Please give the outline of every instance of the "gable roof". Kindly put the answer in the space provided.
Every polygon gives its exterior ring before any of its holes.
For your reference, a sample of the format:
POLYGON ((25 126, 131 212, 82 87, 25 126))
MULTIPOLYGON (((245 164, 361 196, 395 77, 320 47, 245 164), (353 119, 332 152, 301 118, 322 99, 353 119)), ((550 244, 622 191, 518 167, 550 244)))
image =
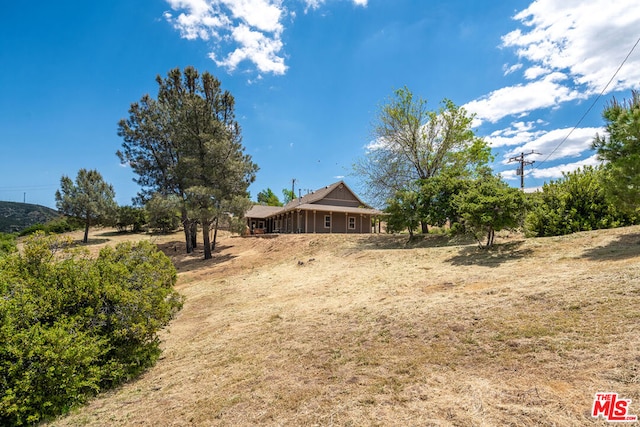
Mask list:
POLYGON ((348 190, 359 203, 361 207, 362 206, 366 208, 371 208, 363 202, 342 180, 312 192, 300 198, 296 198, 289 202, 284 208, 286 210, 297 208, 301 205, 306 204, 313 204, 323 199, 328 195, 335 189, 341 185, 348 190))

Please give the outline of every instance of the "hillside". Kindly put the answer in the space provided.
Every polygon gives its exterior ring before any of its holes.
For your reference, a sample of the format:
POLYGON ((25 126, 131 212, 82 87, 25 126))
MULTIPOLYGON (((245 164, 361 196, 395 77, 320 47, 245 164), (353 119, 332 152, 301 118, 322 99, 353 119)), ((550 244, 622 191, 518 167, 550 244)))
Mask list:
POLYGON ((0 201, 0 232, 10 233, 11 232, 19 231, 31 225, 39 223, 43 224, 51 220, 61 216, 58 212, 50 208, 39 205, 24 203, 0 201))
MULTIPOLYGON (((640 415, 640 226, 548 238, 530 239, 500 236, 493 251, 481 251, 474 245, 449 245, 436 235, 413 247, 406 247, 404 236, 287 235, 269 239, 224 236, 211 263, 183 254, 179 235, 155 240, 175 262, 180 271, 178 289, 187 299, 183 310, 162 335, 164 353, 157 365, 137 380, 99 397, 53 426, 141 425, 145 426, 364 425, 493 426, 555 425, 560 426, 607 425, 589 416, 595 392, 610 391, 632 400, 630 413, 640 415)), ((94 249, 120 236, 98 231, 92 241, 94 249)))

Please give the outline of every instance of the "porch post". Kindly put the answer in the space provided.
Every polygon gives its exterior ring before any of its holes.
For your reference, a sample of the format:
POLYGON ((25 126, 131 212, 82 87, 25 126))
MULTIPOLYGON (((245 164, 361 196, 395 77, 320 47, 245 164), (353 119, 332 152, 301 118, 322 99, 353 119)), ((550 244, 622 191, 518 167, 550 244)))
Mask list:
POLYGON ((330 234, 332 234, 333 226, 333 221, 332 212, 330 212, 330 234))

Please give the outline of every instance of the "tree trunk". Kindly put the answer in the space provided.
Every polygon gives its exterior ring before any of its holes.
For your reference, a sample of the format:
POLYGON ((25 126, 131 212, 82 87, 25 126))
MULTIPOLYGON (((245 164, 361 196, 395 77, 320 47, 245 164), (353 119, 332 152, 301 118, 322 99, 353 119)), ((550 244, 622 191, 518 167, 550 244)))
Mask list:
POLYGON ((211 250, 214 251, 215 249, 216 242, 217 236, 218 226, 219 218, 217 217, 215 218, 214 233, 213 240, 211 244, 211 250))
POLYGON ((191 235, 191 223, 189 219, 187 214, 186 209, 183 208, 181 212, 182 217, 182 221, 185 237, 186 253, 190 253, 193 252, 192 240, 191 235))
POLYGON ((428 223, 427 225, 426 221, 421 221, 421 230, 422 234, 428 234, 429 230, 428 227, 428 223))
POLYGON ((197 223, 196 221, 192 221, 190 227, 190 233, 192 241, 192 247, 193 249, 197 248, 197 223))
POLYGON ((203 218, 202 223, 203 242, 204 250, 204 259, 207 260, 212 258, 212 254, 210 241, 209 232, 210 225, 208 220, 204 219, 203 218))
POLYGON ((83 239, 83 243, 88 243, 88 235, 90 224, 90 219, 88 218, 86 218, 85 225, 84 235, 83 239))
POLYGON ((485 246, 485 248, 491 248, 493 244, 495 233, 494 229, 491 227, 489 227, 487 237, 487 242, 485 246))

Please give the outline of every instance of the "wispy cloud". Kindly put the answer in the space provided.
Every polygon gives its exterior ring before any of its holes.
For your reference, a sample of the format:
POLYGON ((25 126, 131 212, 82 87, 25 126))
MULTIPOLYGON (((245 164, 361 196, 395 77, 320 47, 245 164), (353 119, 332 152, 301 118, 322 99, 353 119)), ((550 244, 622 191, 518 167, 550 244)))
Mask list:
MULTIPOLYGON (((296 15, 294 8, 300 0, 166 0, 173 12, 165 12, 164 16, 180 33, 181 37, 190 40, 214 41, 209 56, 217 65, 226 69, 230 72, 237 70, 241 63, 248 62, 261 73, 269 73, 281 76, 287 72, 282 34, 285 28, 283 23, 288 16, 292 21, 296 15)), ((307 10, 320 8, 325 0, 303 0, 307 10)), ((355 5, 367 7, 367 0, 351 0, 355 5)))

